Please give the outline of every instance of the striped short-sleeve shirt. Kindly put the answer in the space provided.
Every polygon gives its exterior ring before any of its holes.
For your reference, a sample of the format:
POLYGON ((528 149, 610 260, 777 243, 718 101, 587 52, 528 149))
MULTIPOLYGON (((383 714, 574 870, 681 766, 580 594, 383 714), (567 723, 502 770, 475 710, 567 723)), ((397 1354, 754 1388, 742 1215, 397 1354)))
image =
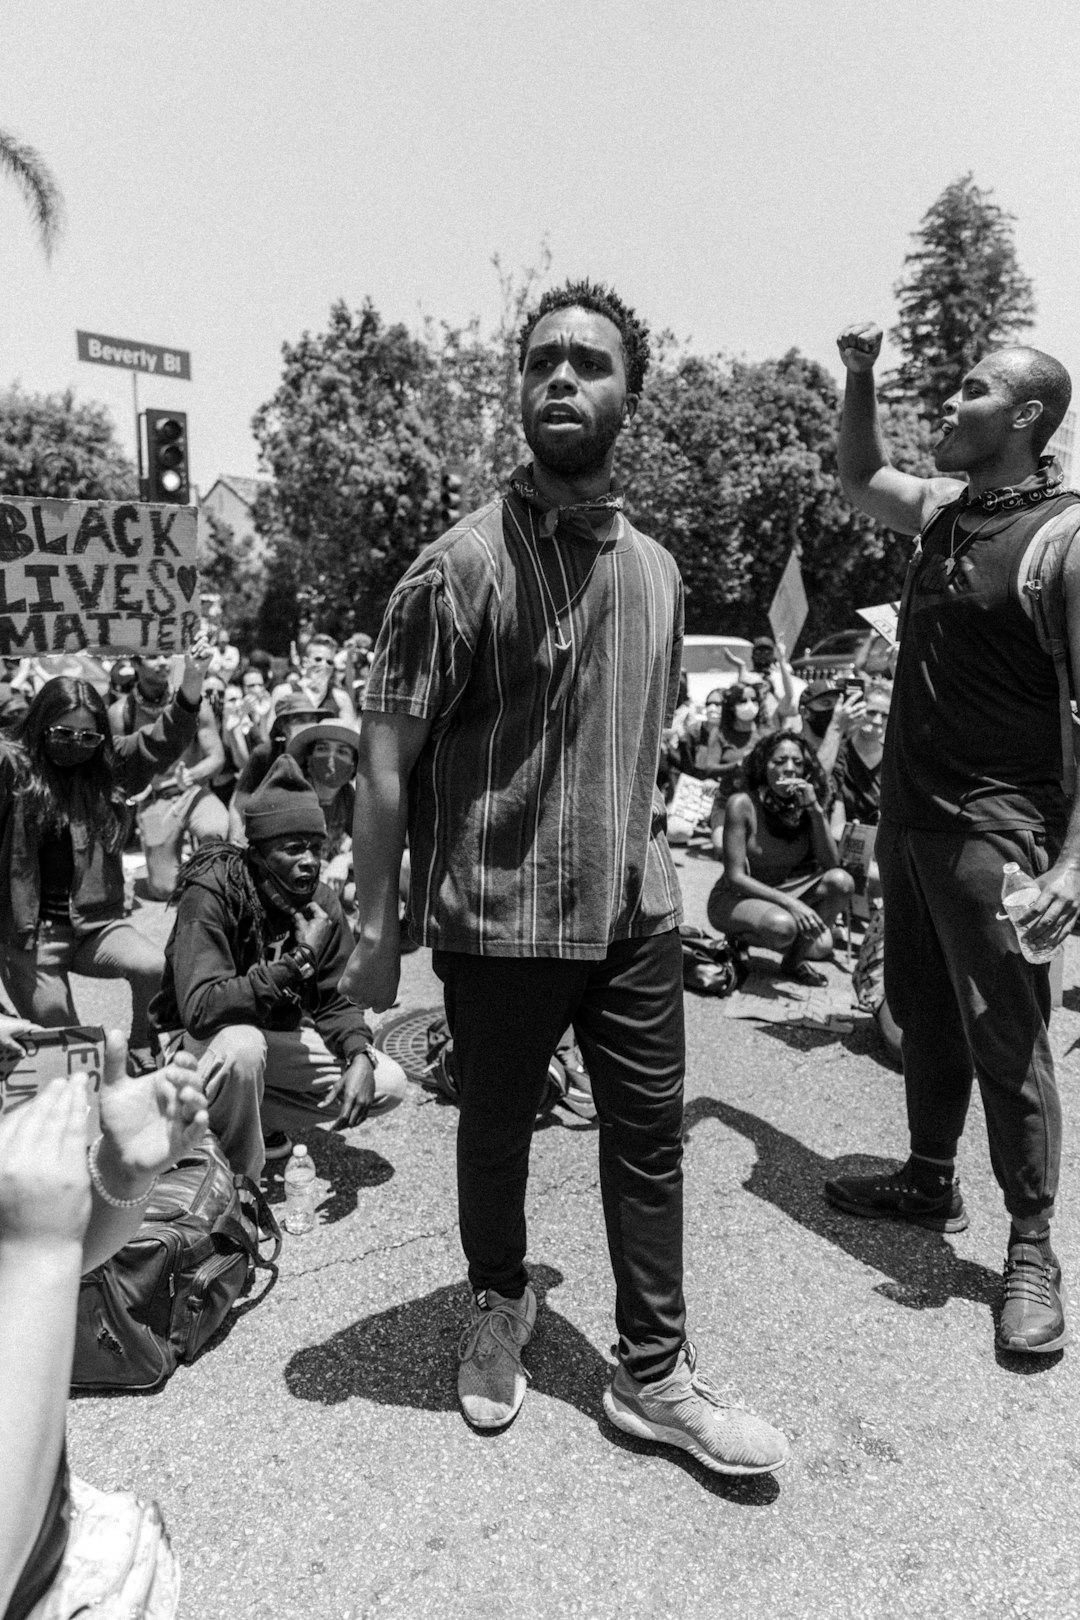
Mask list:
POLYGON ((465 518, 420 554, 391 595, 363 699, 365 711, 410 714, 433 722, 409 784, 411 889, 407 923, 414 938, 430 947, 479 955, 602 959, 614 941, 666 931, 681 921, 681 899, 655 786, 663 729, 674 709, 681 663, 683 594, 677 567, 669 554, 615 513, 609 537, 600 541, 581 518, 561 518, 553 535, 542 533, 540 512, 514 491, 465 518))

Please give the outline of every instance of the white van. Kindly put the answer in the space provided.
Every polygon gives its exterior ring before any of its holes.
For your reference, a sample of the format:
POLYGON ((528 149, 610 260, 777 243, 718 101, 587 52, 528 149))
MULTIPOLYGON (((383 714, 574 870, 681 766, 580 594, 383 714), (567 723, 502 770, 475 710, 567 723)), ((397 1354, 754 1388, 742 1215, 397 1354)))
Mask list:
POLYGON ((745 638, 729 636, 688 635, 684 638, 682 665, 687 674, 689 698, 694 704, 703 705, 707 694, 714 689, 730 686, 739 678, 739 673, 723 655, 728 652, 743 663, 748 671, 751 667, 752 643, 745 638))

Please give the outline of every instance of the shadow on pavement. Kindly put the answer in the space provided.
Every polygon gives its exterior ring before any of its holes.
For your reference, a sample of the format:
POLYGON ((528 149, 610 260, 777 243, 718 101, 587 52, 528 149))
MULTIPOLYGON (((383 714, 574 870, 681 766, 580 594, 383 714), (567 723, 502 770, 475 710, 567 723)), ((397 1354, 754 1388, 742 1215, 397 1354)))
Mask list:
MULTIPOLYGON (((329 1183, 329 1194, 317 1207, 320 1221, 325 1224, 332 1224, 356 1212, 357 1194, 361 1189, 380 1186, 396 1174, 393 1166, 373 1149, 353 1147, 337 1133, 318 1128, 308 1132, 306 1140, 318 1177, 329 1183)), ((284 1205, 284 1159, 267 1167, 266 1196, 272 1206, 284 1205)))
POLYGON ((895 1168, 897 1161, 858 1155, 829 1160, 757 1116, 713 1098, 693 1098, 685 1110, 685 1136, 712 1118, 753 1142, 759 1158, 744 1186, 806 1229, 829 1242, 863 1264, 885 1274, 888 1280, 875 1286, 876 1293, 909 1309, 941 1308, 953 1297, 992 1307, 1000 1294, 1000 1277, 981 1264, 958 1257, 940 1234, 898 1222, 869 1220, 837 1211, 824 1200, 823 1184, 826 1177, 847 1173, 872 1174, 895 1168))
POLYGON ((761 1023, 757 1026, 763 1033, 797 1051, 812 1051, 825 1046, 839 1044, 852 1055, 867 1058, 894 1073, 902 1074, 902 1065, 888 1050, 873 1018, 860 1011, 852 1015, 853 1027, 850 1032, 798 1024, 761 1023))
MULTIPOLYGON (((456 1386, 457 1348, 471 1303, 468 1285, 462 1281, 356 1322, 322 1343, 296 1352, 285 1367, 285 1384, 294 1398, 331 1405, 355 1398, 424 1411, 458 1411, 456 1386)), ((526 1353, 531 1389, 569 1404, 598 1425, 606 1438, 626 1450, 672 1460, 711 1492, 743 1505, 769 1505, 780 1492, 772 1474, 743 1479, 713 1474, 684 1453, 630 1437, 614 1427, 603 1414, 602 1395, 611 1375, 612 1367, 575 1326, 548 1307, 547 1295, 565 1279, 558 1269, 542 1263, 530 1265, 530 1280, 539 1300, 534 1335, 526 1353)))

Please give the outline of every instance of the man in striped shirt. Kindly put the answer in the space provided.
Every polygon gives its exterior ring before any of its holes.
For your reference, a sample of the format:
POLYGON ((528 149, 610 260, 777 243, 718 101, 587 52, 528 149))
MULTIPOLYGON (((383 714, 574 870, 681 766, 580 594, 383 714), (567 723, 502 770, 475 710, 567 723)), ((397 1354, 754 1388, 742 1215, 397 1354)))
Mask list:
POLYGON ((648 330, 613 292, 585 280, 547 294, 520 333, 522 420, 533 463, 514 474, 506 495, 467 517, 422 553, 394 590, 379 637, 365 694, 354 840, 359 940, 341 986, 355 1001, 380 1011, 393 1003, 399 976, 398 871, 407 829, 411 855, 410 932, 431 949, 443 985, 461 1104, 457 1154, 460 1228, 475 1302, 461 1349, 458 1391, 465 1417, 478 1429, 501 1428, 515 1417, 525 1390, 521 1353, 532 1333, 537 1304, 526 1270, 525 1194, 532 1129, 555 1042, 572 1022, 590 1074, 600 1128, 601 1189, 618 1302, 619 1364, 604 1401, 611 1420, 628 1432, 678 1445, 718 1472, 754 1473, 777 1467, 787 1455, 784 1436, 750 1414, 723 1406, 700 1374, 686 1334, 682 1281, 682 1107, 684 1056, 679 893, 655 785, 663 730, 674 709, 681 668, 682 585, 671 555, 629 525, 611 478, 616 440, 636 409, 648 361, 648 330))

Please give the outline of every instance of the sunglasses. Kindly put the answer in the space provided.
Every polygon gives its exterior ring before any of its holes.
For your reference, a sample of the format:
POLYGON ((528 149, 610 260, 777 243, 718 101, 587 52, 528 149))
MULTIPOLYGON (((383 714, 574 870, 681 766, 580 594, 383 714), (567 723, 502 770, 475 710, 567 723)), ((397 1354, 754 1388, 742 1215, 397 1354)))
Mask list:
POLYGON ((60 725, 55 725, 47 729, 46 735, 49 740, 56 744, 77 744, 96 747, 101 745, 104 740, 101 734, 95 730, 75 729, 60 725))

